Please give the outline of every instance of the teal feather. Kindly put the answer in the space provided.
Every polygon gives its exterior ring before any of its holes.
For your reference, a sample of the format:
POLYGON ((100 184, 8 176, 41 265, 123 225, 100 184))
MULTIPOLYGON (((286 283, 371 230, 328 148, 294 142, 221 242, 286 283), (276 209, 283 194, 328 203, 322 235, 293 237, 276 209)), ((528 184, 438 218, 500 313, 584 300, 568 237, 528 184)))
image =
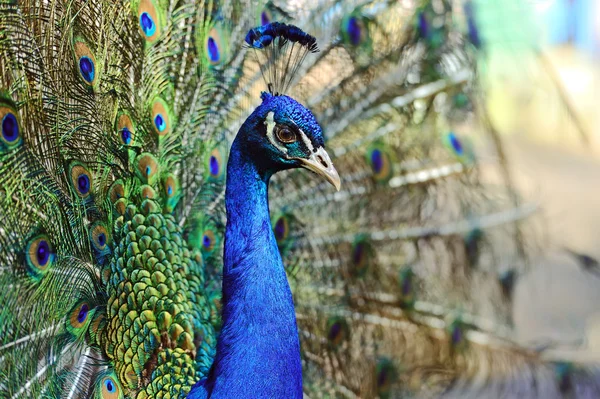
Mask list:
MULTIPOLYGON (((0 397, 121 398, 185 397, 193 385, 209 374, 220 328, 221 277, 226 219, 224 203, 228 148, 242 123, 258 103, 265 88, 259 63, 243 44, 248 29, 276 20, 297 25, 317 37, 321 52, 308 56, 290 79, 291 94, 310 108, 323 128, 328 151, 343 180, 339 193, 304 171, 286 171, 274 177, 270 185, 271 223, 293 293, 302 353, 304 392, 309 397, 497 397, 561 397, 577 391, 581 397, 599 395, 597 368, 569 359, 549 359, 516 343, 511 328, 512 288, 533 257, 526 222, 536 206, 519 201, 508 178, 495 186, 485 182, 477 149, 489 142, 503 162, 503 149, 489 126, 477 122, 483 111, 475 67, 494 43, 494 24, 482 30, 480 47, 449 2, 424 1, 412 8, 399 1, 321 1, 314 5, 290 2, 134 0, 130 1, 28 1, 0 3, 0 397), (473 139, 462 128, 466 120, 483 133, 473 139)), ((496 9, 476 2, 474 24, 483 24, 496 9)))

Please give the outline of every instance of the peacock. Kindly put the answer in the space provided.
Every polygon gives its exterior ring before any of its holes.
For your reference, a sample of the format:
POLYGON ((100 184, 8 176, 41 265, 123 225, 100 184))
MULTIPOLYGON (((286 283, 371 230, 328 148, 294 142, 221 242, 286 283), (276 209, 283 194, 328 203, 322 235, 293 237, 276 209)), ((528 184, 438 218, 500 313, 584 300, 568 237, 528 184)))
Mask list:
POLYGON ((521 200, 513 186, 501 141, 483 107, 477 64, 487 48, 477 2, 383 0, 295 2, 236 0, 2 0, 0 10, 0 398, 197 398, 595 397, 600 394, 597 369, 578 361, 545 356, 543 351, 518 346, 512 338, 510 310, 515 281, 528 266, 536 244, 527 223, 537 206, 521 200), (490 159, 499 161, 493 177, 488 176, 490 159))

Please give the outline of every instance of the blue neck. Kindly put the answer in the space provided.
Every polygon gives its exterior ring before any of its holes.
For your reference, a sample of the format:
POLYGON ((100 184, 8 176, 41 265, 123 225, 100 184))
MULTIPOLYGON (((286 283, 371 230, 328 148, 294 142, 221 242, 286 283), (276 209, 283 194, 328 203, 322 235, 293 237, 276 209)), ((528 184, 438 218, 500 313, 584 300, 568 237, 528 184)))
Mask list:
POLYGON ((218 340, 216 357, 208 379, 201 385, 206 391, 206 396, 194 396, 197 385, 188 397, 233 398, 302 398, 302 376, 298 335, 293 300, 279 251, 271 228, 268 204, 268 182, 272 172, 261 172, 250 155, 244 151, 245 146, 238 135, 231 148, 227 171, 226 201, 227 219, 225 239, 222 310, 223 326, 218 340))

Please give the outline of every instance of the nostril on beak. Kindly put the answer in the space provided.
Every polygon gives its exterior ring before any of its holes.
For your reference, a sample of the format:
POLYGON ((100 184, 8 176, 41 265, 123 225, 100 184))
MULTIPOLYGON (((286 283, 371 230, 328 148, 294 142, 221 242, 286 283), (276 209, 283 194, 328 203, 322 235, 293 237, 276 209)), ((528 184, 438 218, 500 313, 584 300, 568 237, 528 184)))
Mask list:
POLYGON ((326 168, 328 168, 328 164, 327 163, 323 158, 322 156, 318 155, 318 159, 321 164, 322 165, 326 168))

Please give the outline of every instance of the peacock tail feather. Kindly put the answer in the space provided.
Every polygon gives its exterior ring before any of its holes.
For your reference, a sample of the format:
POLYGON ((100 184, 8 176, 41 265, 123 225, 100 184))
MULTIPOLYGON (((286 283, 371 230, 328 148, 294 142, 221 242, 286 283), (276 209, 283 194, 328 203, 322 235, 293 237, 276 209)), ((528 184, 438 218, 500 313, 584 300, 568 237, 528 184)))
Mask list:
POLYGON ((526 269, 534 242, 524 221, 537 208, 521 201, 512 187, 501 144, 483 109, 476 65, 489 36, 477 34, 477 20, 447 1, 393 2, 382 0, 260 3, 252 0, 4 1, 0 10, 0 398, 182 398, 210 370, 220 323, 220 284, 225 222, 225 169, 230 142, 264 91, 261 68, 253 52, 245 50, 244 38, 250 28, 274 21, 293 22, 318 38, 320 52, 310 56, 289 78, 290 91, 313 111, 323 128, 330 154, 343 178, 342 190, 336 193, 308 174, 292 171, 276 176, 270 186, 272 225, 294 295, 302 352, 305 394, 310 398, 475 397, 559 397, 566 392, 600 393, 595 369, 573 362, 549 359, 513 343, 510 325, 511 295, 516 277, 526 269), (499 161, 495 177, 486 176, 491 161, 499 161))

